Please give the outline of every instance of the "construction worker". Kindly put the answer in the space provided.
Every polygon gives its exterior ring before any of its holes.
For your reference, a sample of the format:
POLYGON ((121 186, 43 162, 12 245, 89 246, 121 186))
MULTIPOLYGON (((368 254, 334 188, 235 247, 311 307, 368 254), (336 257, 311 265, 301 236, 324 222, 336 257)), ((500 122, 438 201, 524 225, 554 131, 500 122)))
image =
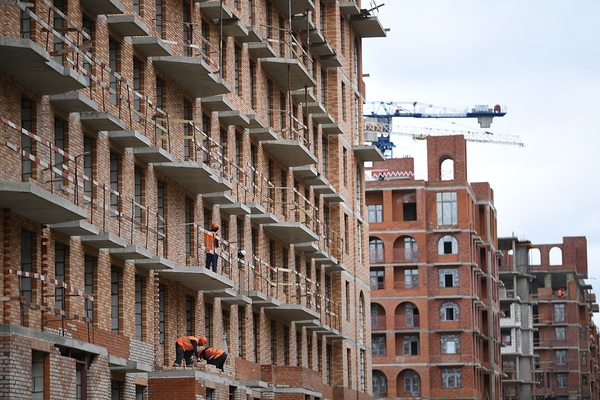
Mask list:
POLYGON ((212 268, 213 272, 217 272, 217 267, 218 255, 217 250, 219 247, 219 241, 216 235, 217 230, 218 232, 219 226, 217 223, 213 223, 210 231, 205 233, 204 241, 206 256, 206 261, 205 266, 208 270, 212 268))
POLYGON ((198 349, 206 346, 207 342, 207 338, 204 336, 199 337, 189 336, 184 336, 177 339, 176 344, 176 359, 172 367, 180 367, 183 359, 186 361, 186 366, 190 367, 194 365, 193 364, 192 356, 198 358, 198 349))
POLYGON ((207 360, 207 364, 213 365, 217 368, 223 371, 223 367, 228 357, 228 353, 224 350, 219 348, 205 348, 200 351, 199 355, 199 359, 207 360))

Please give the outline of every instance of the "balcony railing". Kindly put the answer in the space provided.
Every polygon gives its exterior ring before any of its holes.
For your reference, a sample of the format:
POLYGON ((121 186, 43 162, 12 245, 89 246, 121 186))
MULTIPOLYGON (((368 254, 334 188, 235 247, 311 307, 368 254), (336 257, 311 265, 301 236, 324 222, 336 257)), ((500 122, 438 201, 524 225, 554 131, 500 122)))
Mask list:
POLYGON ((395 329, 418 329, 420 326, 420 315, 395 315, 394 319, 395 323, 395 329))
POLYGON ((409 263, 413 263, 418 261, 418 250, 414 249, 409 249, 399 248, 397 249, 393 249, 393 262, 403 263, 404 262, 409 263))
POLYGON ((372 330, 385 330, 386 328, 386 316, 384 315, 378 315, 376 316, 372 316, 371 319, 371 326, 372 330))

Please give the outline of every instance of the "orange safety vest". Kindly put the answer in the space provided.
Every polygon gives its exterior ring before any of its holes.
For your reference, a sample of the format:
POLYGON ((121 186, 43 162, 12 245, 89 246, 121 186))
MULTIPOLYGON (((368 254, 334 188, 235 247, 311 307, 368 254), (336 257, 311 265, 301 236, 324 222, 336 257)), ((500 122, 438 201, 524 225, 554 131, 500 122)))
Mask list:
POLYGON ((218 243, 213 233, 206 233, 204 238, 205 248, 206 253, 213 253, 216 247, 218 247, 217 243, 218 243))
POLYGON ((222 354, 223 356, 224 351, 223 349, 215 348, 206 348, 204 352, 204 359, 209 360, 220 357, 222 354))
POLYGON ((191 351, 195 348, 191 342, 192 340, 196 342, 199 345, 200 341, 197 337, 189 336, 185 336, 177 339, 177 343, 181 346, 184 351, 191 351))

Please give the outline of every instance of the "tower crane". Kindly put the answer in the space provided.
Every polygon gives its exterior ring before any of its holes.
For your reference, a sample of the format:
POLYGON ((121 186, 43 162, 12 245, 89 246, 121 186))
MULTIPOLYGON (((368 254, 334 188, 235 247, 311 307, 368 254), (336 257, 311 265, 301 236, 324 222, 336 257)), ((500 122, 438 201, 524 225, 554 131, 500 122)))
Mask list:
POLYGON ((508 144, 524 146, 518 136, 502 135, 495 135, 488 131, 482 133, 471 131, 464 131, 437 129, 405 127, 399 132, 392 132, 392 119, 396 117, 429 118, 477 118, 481 128, 489 128, 494 117, 503 117, 506 113, 506 108, 498 104, 492 107, 484 105, 473 106, 461 111, 453 109, 415 102, 393 102, 374 101, 365 103, 365 138, 371 135, 373 144, 387 157, 391 156, 392 148, 396 146, 390 139, 390 134, 395 134, 411 136, 416 140, 424 139, 428 136, 455 135, 464 135, 466 140, 475 142, 508 144))

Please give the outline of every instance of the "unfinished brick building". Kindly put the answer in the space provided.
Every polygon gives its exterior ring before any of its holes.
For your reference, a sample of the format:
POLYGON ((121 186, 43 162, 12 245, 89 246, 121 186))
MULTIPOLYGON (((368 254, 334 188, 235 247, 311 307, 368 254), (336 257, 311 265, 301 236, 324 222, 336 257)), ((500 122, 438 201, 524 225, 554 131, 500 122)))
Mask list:
POLYGON ((534 399, 581 400, 598 399, 600 394, 598 380, 598 333, 592 318, 594 312, 598 312, 595 296, 591 291, 592 287, 584 281, 588 276, 587 253, 587 241, 585 237, 564 237, 562 243, 540 245, 514 238, 500 238, 500 247, 502 254, 500 261, 500 275, 505 286, 500 293, 502 308, 505 318, 501 319, 502 350, 505 374, 504 389, 504 399, 534 399))
POLYGON ((363 162, 383 159, 378 149, 362 145, 362 107, 365 92, 361 63, 362 38, 386 36, 376 15, 359 1, 267 0, 172 1, 168 0, 38 0, 0 3, 0 161, 0 230, 2 237, 0 356, 0 398, 147 399, 174 398, 362 399, 371 398, 371 371, 367 234, 363 162), (182 335, 206 335, 209 345, 226 349, 229 355, 224 372, 202 363, 190 369, 171 369, 175 356, 175 340, 182 335), (220 257, 217 272, 205 268, 204 236, 214 222, 219 224, 220 257))
POLYGON ((373 358, 373 392, 375 397, 443 399, 502 399, 500 345, 496 220, 493 193, 488 183, 468 183, 466 140, 462 135, 427 137, 428 180, 414 180, 414 158, 397 158, 375 163, 367 172, 372 177, 365 185, 370 228, 369 242, 371 262, 371 319, 373 358))

